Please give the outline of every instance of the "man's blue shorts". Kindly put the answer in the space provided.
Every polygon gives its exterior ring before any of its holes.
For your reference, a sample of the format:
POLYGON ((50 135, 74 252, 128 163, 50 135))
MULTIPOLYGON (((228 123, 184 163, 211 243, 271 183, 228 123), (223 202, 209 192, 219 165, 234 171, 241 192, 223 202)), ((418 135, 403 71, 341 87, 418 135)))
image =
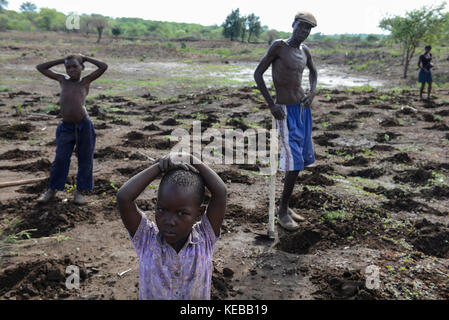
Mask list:
POLYGON ((311 109, 302 107, 299 103, 296 105, 285 105, 283 106, 286 117, 284 120, 277 120, 277 123, 279 135, 279 144, 281 145, 280 164, 279 171, 299 171, 312 164, 315 162, 315 155, 312 140, 312 116, 311 109))
POLYGON ((418 82, 423 83, 428 83, 433 82, 432 72, 426 72, 421 69, 419 72, 418 82))

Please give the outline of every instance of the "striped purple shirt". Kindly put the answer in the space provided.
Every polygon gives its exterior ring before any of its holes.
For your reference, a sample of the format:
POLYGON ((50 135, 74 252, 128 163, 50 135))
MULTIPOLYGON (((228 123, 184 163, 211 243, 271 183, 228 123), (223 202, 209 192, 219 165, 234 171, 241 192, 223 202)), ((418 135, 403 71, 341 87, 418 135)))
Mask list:
POLYGON ((215 243, 219 237, 217 238, 206 214, 204 214, 201 221, 194 225, 185 245, 178 253, 168 244, 160 233, 155 223, 149 221, 146 217, 142 217, 140 224, 132 240, 139 259, 139 299, 144 300, 210 300, 210 293, 212 273, 212 259, 215 243))

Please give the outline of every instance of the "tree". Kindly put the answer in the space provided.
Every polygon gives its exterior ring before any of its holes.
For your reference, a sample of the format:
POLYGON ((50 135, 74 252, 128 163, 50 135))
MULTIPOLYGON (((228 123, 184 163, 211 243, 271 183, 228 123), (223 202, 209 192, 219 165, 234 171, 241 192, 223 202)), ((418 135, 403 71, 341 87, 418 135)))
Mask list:
POLYGON ((248 24, 248 31, 249 33, 248 38, 248 42, 250 42, 252 36, 259 37, 260 34, 262 30, 261 24, 259 20, 259 17, 254 14, 250 14, 247 18, 248 24))
POLYGON ((232 10, 231 14, 227 16, 225 21, 222 25, 223 29, 223 36, 226 38, 230 38, 232 42, 234 39, 238 38, 241 32, 241 24, 240 13, 239 9, 235 9, 237 10, 232 10))
POLYGON ((35 12, 37 10, 37 6, 34 3, 30 2, 24 2, 20 7, 20 11, 25 12, 35 12))
POLYGON ((403 75, 403 79, 407 78, 408 69, 411 60, 418 46, 423 42, 427 44, 433 43, 439 39, 444 35, 445 29, 444 27, 447 22, 447 15, 443 15, 441 11, 444 9, 446 3, 443 3, 435 7, 426 7, 406 13, 405 17, 395 16, 396 17, 385 18, 380 21, 379 27, 383 29, 391 32, 391 37, 394 42, 401 44, 403 51, 403 60, 404 64, 403 75))
POLYGON ((4 10, 2 9, 8 6, 8 1, 4 0, 0 0, 0 11, 4 10))
POLYGON ((122 31, 119 25, 115 25, 117 26, 112 27, 111 31, 112 35, 116 38, 121 35, 122 31))
POLYGON ((246 35, 248 30, 248 18, 246 16, 242 16, 241 18, 240 16, 240 30, 241 42, 244 42, 245 40, 246 35))
POLYGON ((38 28, 42 30, 53 31, 62 30, 65 26, 65 19, 66 19, 65 15, 59 12, 54 9, 42 8, 36 18, 36 23, 38 28))
POLYGON ((274 40, 279 38, 280 34, 278 31, 271 29, 273 30, 268 30, 267 33, 267 40, 269 45, 271 45, 274 40))
POLYGON ((108 22, 107 21, 103 16, 99 15, 92 15, 92 17, 90 20, 90 25, 97 30, 98 36, 97 43, 100 43, 102 35, 104 30, 107 26, 108 22))

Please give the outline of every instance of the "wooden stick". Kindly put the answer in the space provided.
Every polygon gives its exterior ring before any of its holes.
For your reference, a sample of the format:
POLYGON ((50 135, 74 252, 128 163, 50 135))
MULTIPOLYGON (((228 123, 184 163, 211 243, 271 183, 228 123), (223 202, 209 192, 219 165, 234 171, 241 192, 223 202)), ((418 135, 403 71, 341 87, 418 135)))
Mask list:
MULTIPOLYGON (((274 239, 275 237, 274 219, 275 213, 275 191, 276 181, 275 179, 277 170, 271 169, 278 164, 274 162, 276 159, 273 152, 278 150, 273 150, 272 144, 274 139, 270 139, 270 168, 271 172, 269 188, 269 208, 268 235, 269 239, 274 239)), ((272 129, 276 130, 276 119, 272 116, 272 129)), ((276 146, 277 148, 277 143, 276 146)))
POLYGON ((43 177, 45 178, 41 178, 22 180, 17 181, 1 182, 0 184, 0 188, 2 188, 14 186, 23 185, 39 182, 48 179, 48 177, 43 177))

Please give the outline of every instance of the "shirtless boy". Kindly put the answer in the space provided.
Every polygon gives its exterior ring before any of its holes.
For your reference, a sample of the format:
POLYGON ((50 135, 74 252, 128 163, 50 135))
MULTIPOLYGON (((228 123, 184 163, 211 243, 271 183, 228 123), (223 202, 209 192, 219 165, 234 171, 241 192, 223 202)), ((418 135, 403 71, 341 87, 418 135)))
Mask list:
POLYGON ((57 146, 55 159, 51 167, 49 189, 37 201, 43 203, 47 202, 55 196, 57 190, 63 190, 65 185, 70 165, 70 161, 73 150, 75 146, 78 159, 78 165, 77 186, 74 198, 75 203, 81 205, 86 203, 81 191, 93 190, 93 159, 96 137, 95 131, 92 123, 88 116, 85 106, 85 101, 89 91, 90 84, 104 73, 107 69, 107 64, 85 56, 79 55, 72 55, 65 58, 47 62, 37 66, 37 70, 49 78, 58 81, 61 89, 60 94, 60 112, 62 116, 62 121, 58 127, 56 133, 56 140, 57 146), (99 68, 85 77, 81 78, 81 74, 84 69, 84 62, 90 62, 99 68), (55 72, 49 69, 60 64, 65 65, 67 75, 55 72))
POLYGON ((307 39, 313 27, 317 25, 316 19, 312 14, 305 12, 299 12, 295 17, 293 24, 293 31, 291 37, 286 40, 276 40, 269 48, 267 54, 263 57, 255 71, 254 78, 273 115, 276 119, 279 130, 281 150, 280 161, 280 170, 286 172, 284 187, 278 213, 278 222, 284 228, 290 231, 298 230, 299 226, 295 221, 304 221, 303 217, 295 213, 288 206, 299 172, 315 162, 315 158, 311 135, 312 125, 312 116, 310 108, 316 92, 317 80, 317 72, 309 48, 302 43, 307 39), (272 99, 264 82, 263 73, 272 65, 272 76, 276 94, 276 101, 272 99), (307 95, 301 87, 303 71, 307 65, 309 72, 310 91, 307 95))

